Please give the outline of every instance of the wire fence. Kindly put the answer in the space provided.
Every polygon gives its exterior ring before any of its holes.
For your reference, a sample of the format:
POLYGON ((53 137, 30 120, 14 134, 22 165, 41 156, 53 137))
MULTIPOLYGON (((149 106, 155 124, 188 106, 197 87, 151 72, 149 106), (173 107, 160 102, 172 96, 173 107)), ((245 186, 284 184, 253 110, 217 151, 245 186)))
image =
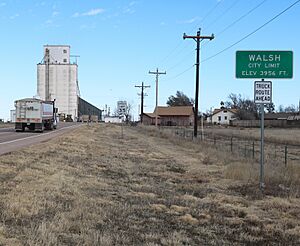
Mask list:
MULTIPOLYGON (((167 128, 160 128, 160 131, 165 132, 171 134, 175 137, 183 138, 189 140, 200 143, 204 143, 225 152, 230 152, 234 155, 237 155, 245 158, 259 160, 260 156, 260 141, 237 137, 220 135, 209 133, 198 134, 198 138, 194 138, 192 129, 180 128, 173 129, 167 128)), ((284 144, 278 143, 274 143, 265 141, 264 148, 265 162, 272 164, 281 164, 286 166, 289 164, 300 164, 300 145, 284 144)))

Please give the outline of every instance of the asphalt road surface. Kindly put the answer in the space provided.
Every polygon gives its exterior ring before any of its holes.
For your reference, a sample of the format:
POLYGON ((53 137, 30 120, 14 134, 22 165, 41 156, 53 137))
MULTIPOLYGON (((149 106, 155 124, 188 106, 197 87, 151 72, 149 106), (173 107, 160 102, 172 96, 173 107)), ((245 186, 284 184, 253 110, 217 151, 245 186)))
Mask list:
POLYGON ((52 131, 45 131, 42 133, 31 132, 27 130, 24 132, 15 132, 15 128, 1 128, 0 131, 0 155, 14 151, 30 145, 36 144, 53 138, 63 134, 73 129, 82 125, 81 123, 69 123, 61 122, 60 124, 59 122, 57 129, 52 131))

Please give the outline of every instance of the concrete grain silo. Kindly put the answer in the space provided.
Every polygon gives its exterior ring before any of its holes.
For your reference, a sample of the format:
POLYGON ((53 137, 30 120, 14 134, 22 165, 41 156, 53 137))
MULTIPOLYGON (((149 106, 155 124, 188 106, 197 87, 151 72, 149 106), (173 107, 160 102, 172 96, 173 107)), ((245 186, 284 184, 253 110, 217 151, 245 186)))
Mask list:
POLYGON ((71 115, 73 120, 77 120, 78 112, 79 89, 78 84, 78 66, 76 62, 71 64, 70 59, 70 45, 44 45, 44 57, 41 63, 37 64, 37 93, 39 97, 43 100, 53 100, 55 99, 58 110, 58 114, 71 115))

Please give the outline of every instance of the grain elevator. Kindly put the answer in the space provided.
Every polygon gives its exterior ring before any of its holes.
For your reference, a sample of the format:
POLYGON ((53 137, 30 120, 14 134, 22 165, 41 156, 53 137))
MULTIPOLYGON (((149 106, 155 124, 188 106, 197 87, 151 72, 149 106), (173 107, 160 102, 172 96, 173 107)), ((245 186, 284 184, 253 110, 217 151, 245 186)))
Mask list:
POLYGON ((43 59, 41 63, 37 64, 37 93, 39 97, 43 100, 53 100, 55 99, 58 110, 58 114, 70 115, 73 120, 77 120, 78 114, 79 114, 78 109, 79 92, 78 81, 78 67, 77 62, 71 63, 70 58, 70 45, 44 45, 44 55, 43 59))

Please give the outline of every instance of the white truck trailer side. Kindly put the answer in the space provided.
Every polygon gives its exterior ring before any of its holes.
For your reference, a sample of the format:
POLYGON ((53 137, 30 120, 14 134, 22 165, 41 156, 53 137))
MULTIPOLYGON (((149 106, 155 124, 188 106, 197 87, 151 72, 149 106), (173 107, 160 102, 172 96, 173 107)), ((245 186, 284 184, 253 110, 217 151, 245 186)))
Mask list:
POLYGON ((16 119, 16 110, 10 110, 10 123, 15 123, 16 119))
POLYGON ((43 101, 39 99, 33 98, 24 98, 26 99, 16 100, 15 103, 16 112, 15 131, 24 131, 27 127, 29 130, 42 132, 46 129, 49 130, 56 129, 57 120, 56 119, 56 110, 55 106, 54 101, 43 101))

